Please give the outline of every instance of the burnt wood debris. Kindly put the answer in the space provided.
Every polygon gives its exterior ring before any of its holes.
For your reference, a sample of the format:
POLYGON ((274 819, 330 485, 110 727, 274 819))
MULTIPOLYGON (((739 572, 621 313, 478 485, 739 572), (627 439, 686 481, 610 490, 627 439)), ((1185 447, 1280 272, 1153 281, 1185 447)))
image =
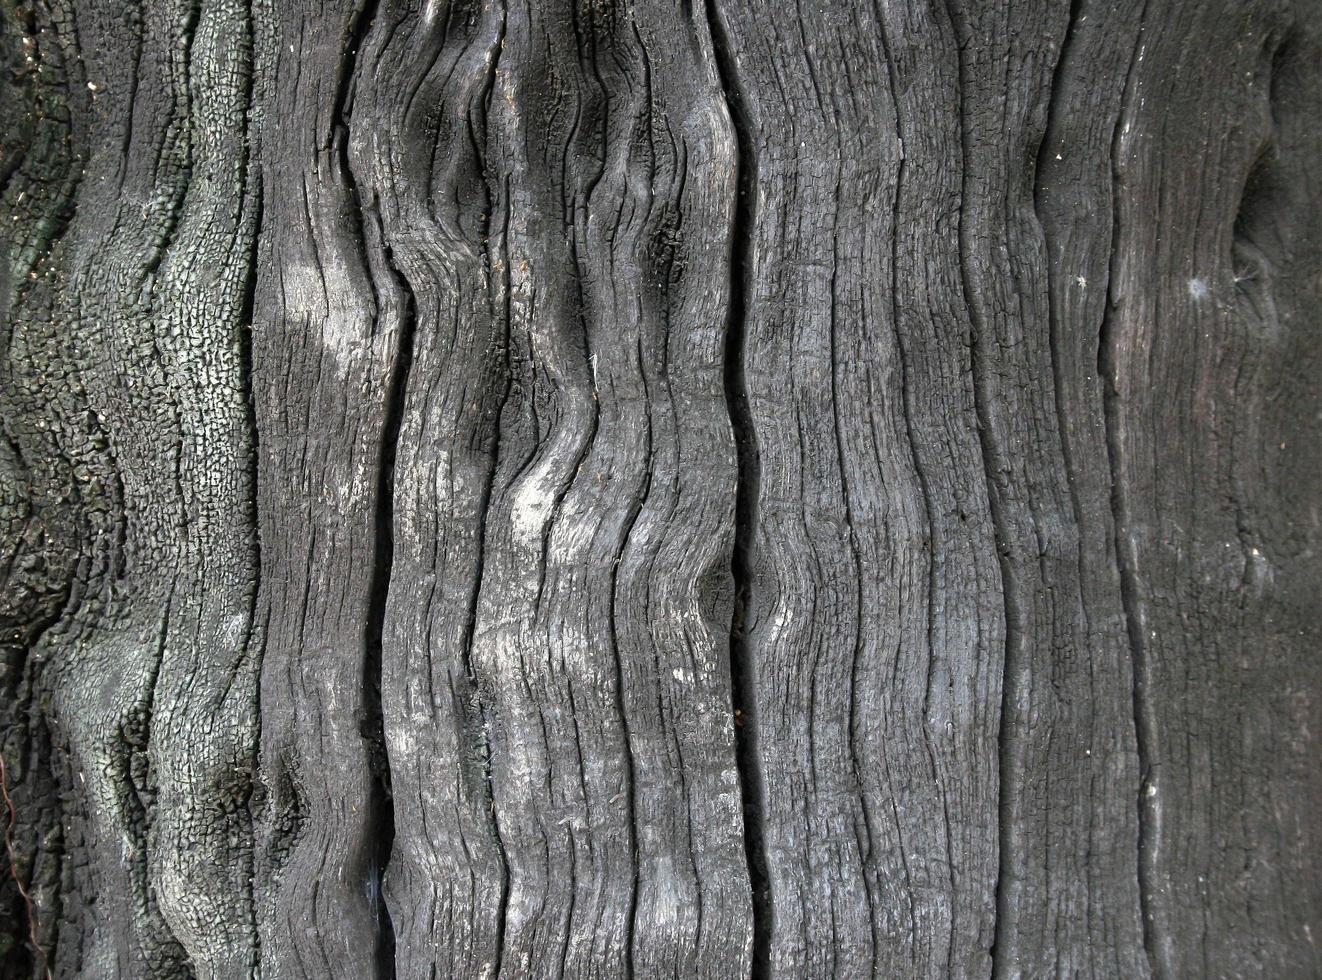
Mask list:
POLYGON ((0 980, 63 978, 1096 978, 1322 978, 1322 0, 0 0, 0 980))

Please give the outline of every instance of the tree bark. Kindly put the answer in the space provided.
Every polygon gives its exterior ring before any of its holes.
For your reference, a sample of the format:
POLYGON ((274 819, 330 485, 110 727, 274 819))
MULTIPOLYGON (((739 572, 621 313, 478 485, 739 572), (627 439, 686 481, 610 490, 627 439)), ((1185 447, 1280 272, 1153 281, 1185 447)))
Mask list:
POLYGON ((1 0, 0 469, 0 748, 4 849, 0 944, 2 978, 876 977, 1301 978, 1322 974, 1322 624, 1322 322, 1322 10, 1316 0, 829 0, 806 6, 739 0, 483 0, 1 0))

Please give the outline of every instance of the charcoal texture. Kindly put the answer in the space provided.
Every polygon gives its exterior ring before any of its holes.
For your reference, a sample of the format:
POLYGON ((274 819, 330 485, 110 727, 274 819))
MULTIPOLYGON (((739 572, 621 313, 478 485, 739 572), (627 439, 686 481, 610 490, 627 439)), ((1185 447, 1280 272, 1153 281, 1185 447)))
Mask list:
POLYGON ((282 978, 1304 978, 1322 975, 1322 133, 1322 4, 1317 0, 823 0, 814 4, 714 0, 0 0, 0 978, 282 978))

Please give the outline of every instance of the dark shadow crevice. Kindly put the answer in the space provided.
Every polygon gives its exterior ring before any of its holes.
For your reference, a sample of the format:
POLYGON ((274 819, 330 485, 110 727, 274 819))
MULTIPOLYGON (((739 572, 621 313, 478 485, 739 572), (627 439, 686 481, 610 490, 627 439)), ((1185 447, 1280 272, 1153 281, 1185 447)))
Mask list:
POLYGON ((737 142, 737 193, 731 231, 731 280, 724 363, 726 400, 736 445, 738 471, 735 513, 735 533, 731 567, 734 587, 734 604, 730 635, 730 665, 736 741, 736 758, 743 800, 745 853, 751 888, 753 937, 752 978, 769 977, 774 907, 770 888, 763 825, 764 792, 758 743, 757 678, 748 636, 755 561, 761 462, 756 430, 750 411, 744 358, 748 316, 747 307, 753 273, 752 238, 756 226, 757 158, 752 142, 752 126, 729 33, 713 0, 707 0, 707 14, 716 66, 737 142))
POLYGON ((1013 492, 1010 487, 1010 465, 996 437, 995 397, 988 389, 988 378, 996 366, 988 363, 988 349, 996 346, 991 324, 975 296, 969 259, 971 247, 965 217, 968 206, 969 141, 968 68, 963 48, 971 30, 960 10, 947 0, 946 9, 953 33, 958 64, 961 165, 958 231, 959 275, 969 326, 969 361, 976 431, 999 572, 1004 625, 997 747, 998 794, 997 815, 997 873, 994 892, 992 944, 989 951, 992 977, 1001 976, 1004 968, 1016 958, 1007 940, 1007 924, 1017 917, 1017 897, 1012 883, 1018 845, 1014 832, 1018 803, 1016 793, 1024 784, 1022 744, 1013 724, 1013 708, 1029 667, 1026 648, 1029 641, 1028 616, 1020 601, 1023 589, 1017 570, 1015 526, 1006 505, 1013 492))
POLYGON ((1122 474, 1124 450, 1121 428, 1121 396, 1118 380, 1118 350, 1120 342, 1114 313, 1124 304, 1117 283, 1117 260, 1122 242, 1121 210, 1118 202, 1124 182, 1121 172, 1122 140, 1134 97, 1134 74, 1138 63, 1148 8, 1145 2, 1124 83, 1124 93, 1113 129, 1111 149, 1111 206, 1112 234, 1107 274, 1107 297, 1098 339, 1097 372, 1102 384, 1104 431, 1111 485, 1111 503, 1121 598, 1131 654, 1135 740, 1139 769, 1137 808, 1137 872, 1142 936, 1152 976, 1158 980, 1171 976, 1163 951, 1170 945, 1163 935, 1164 920, 1158 921, 1153 899, 1156 860, 1153 837, 1158 820, 1153 750, 1158 741, 1156 717, 1150 700, 1148 654, 1143 635, 1141 601, 1130 504, 1122 474))
MULTIPOLYGON (((478 733, 484 802, 490 815, 489 825, 500 863, 500 892, 495 921, 493 978, 501 976, 510 898, 510 860, 496 815, 495 794, 492 775, 492 744, 493 712, 482 692, 473 657, 482 587, 487 571, 486 543, 491 505, 500 456, 503 419, 514 389, 513 377, 510 297, 511 289, 510 257, 506 244, 509 234, 509 193, 508 182, 501 188, 501 198, 505 202, 499 259, 491 243, 492 219, 496 194, 494 182, 487 180, 486 222, 483 237, 487 249, 486 264, 492 303, 491 313, 503 326, 499 370, 503 382, 498 402, 491 412, 488 463, 484 474, 477 519, 476 566, 468 596, 462 644, 463 668, 470 698, 469 709, 473 716, 465 727, 478 733)), ((494 86, 494 64, 486 97, 494 86)))
MULTIPOLYGON (((992 951, 992 978, 1015 975, 1020 952, 1018 940, 1019 902, 1017 871, 1030 859, 1015 828, 1022 811, 1022 796, 1029 777, 1024 759, 1026 734, 1016 723, 1014 707, 1034 683, 1025 637, 1025 617, 1015 597, 1020 590, 1010 554, 1010 529, 1003 513, 995 473, 1006 469, 1003 457, 994 443, 984 384, 977 379, 984 376, 981 348, 976 339, 972 347, 979 435, 1002 575, 1006 630, 998 738, 998 858, 992 951)), ((1065 81, 1063 71, 1082 11, 1082 0, 1072 0, 1048 84, 1047 103, 1033 169, 1030 199, 1039 230, 1042 178, 1052 140, 1053 123, 1064 111, 1065 81)), ((1073 488, 1075 468, 1072 460, 1062 401, 1063 382, 1057 311, 1052 309, 1051 264, 1044 240, 1047 343, 1051 367, 1052 403, 1056 410, 1060 450, 1068 485, 1073 488)), ((1080 521, 1077 496, 1071 491, 1071 514, 1080 521)))
POLYGON ((501 330, 491 368, 499 378, 499 396, 489 410, 487 426, 480 431, 480 442, 487 455, 476 520, 476 558, 471 587, 467 596, 461 651, 466 696, 464 730, 475 733, 481 773, 480 786, 499 865, 500 889, 495 912, 491 977, 500 977, 503 967, 511 885, 510 858, 496 813, 492 758, 493 708, 484 696, 473 658, 482 590, 487 574, 486 546, 491 507, 501 455, 501 440, 506 410, 515 391, 514 377, 511 296, 512 278, 509 248, 511 200, 509 176, 497 181, 486 163, 487 146, 491 141, 489 122, 508 25, 508 8, 502 7, 500 27, 492 46, 494 53, 476 103, 482 110, 468 116, 468 134, 482 161, 480 168, 484 195, 481 233, 490 317, 501 330), (498 202, 501 211, 499 235, 495 235, 498 202))
POLYGON ((250 8, 246 41, 249 64, 246 130, 249 136, 244 158, 243 184, 250 189, 251 231, 243 291, 238 316, 238 347, 245 416, 249 437, 247 468, 248 521, 252 536, 251 568, 253 575, 250 590, 247 626, 243 641, 243 659, 251 664, 253 682, 254 714, 253 753, 244 804, 252 845, 247 857, 248 871, 246 888, 253 948, 252 970, 255 976, 261 969, 261 936, 256 907, 257 848, 254 830, 258 821, 257 788, 260 784, 261 692, 262 634, 258 632, 257 624, 261 591, 262 555, 259 512, 260 435, 257 415, 252 332, 255 314, 258 273, 258 252, 262 234, 265 204, 261 172, 257 157, 260 135, 256 130, 259 110, 257 78, 257 12, 250 8))
POLYGON ((395 274, 405 301, 400 317, 397 347, 387 386, 376 490, 375 548, 369 598, 364 669, 364 730, 374 790, 370 803, 373 842, 372 871, 374 910, 378 929, 376 950, 378 975, 388 979, 394 976, 395 940, 393 926, 381 884, 393 845, 395 829, 390 766, 385 736, 382 703, 383 631, 393 563, 394 491, 396 454, 412 359, 416 304, 403 276, 395 274))
MULTIPOLYGON (((382 704, 383 634, 394 553, 394 491, 397 448, 413 357, 416 304, 406 279, 393 265, 383 239, 379 244, 382 259, 403 298, 394 345, 388 345, 391 355, 383 400, 383 412, 375 490, 375 520, 374 549, 364 644, 362 726, 373 787, 369 802, 370 844, 369 894, 377 931, 375 956, 377 977, 387 980, 395 976, 395 934, 382 883, 395 835, 393 797, 382 704)), ((354 237, 360 249, 373 295, 374 334, 381 327, 382 301, 373 281, 367 251, 370 246, 363 218, 367 204, 363 199, 347 155, 358 57, 377 14, 378 0, 367 0, 352 13, 344 36, 328 138, 350 198, 354 237)))

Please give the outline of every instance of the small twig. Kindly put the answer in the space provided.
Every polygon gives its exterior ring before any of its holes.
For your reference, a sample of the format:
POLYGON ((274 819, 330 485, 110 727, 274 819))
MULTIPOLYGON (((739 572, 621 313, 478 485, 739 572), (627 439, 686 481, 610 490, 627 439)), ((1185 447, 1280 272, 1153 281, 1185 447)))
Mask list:
POLYGON ((28 940, 41 964, 46 980, 53 980, 46 954, 38 939, 35 908, 30 896, 20 877, 12 837, 12 830, 17 824, 17 811, 8 790, 7 769, 3 754, 0 752, 0 795, 7 810, 8 817, 3 832, 3 842, 9 863, 11 875, 21 898, 25 906, 29 930, 28 940))

